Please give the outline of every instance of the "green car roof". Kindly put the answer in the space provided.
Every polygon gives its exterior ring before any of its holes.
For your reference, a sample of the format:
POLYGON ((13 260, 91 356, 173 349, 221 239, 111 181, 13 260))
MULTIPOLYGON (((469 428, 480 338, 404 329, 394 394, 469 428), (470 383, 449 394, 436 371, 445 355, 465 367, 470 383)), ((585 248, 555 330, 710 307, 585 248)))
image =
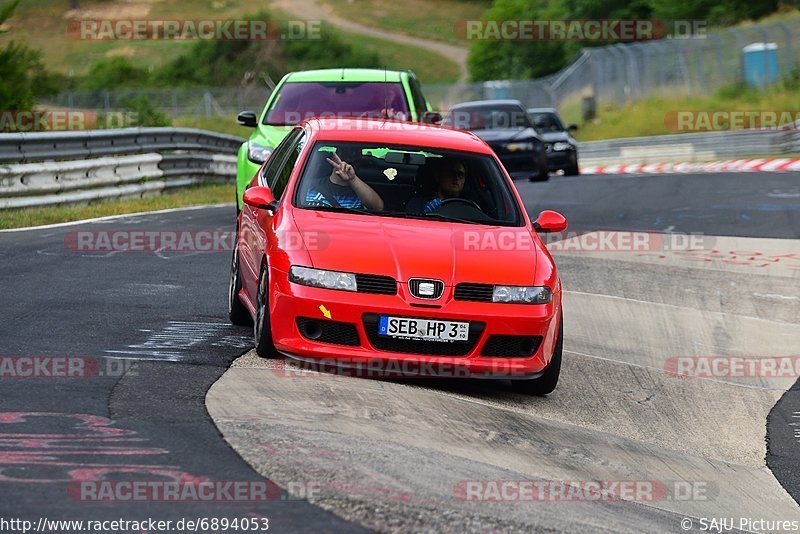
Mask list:
POLYGON ((331 82, 335 81, 358 82, 400 82, 403 72, 390 70, 357 68, 341 68, 337 69, 325 69, 301 71, 288 74, 285 80, 286 83, 299 82, 331 82))

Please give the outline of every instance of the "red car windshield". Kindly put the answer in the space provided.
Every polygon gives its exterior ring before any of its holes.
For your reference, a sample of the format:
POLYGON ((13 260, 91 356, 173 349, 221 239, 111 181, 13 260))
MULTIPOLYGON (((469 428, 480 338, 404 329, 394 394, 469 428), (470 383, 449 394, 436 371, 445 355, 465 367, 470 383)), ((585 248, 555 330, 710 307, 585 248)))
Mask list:
POLYGON ((517 203, 505 177, 494 159, 488 155, 442 150, 428 147, 390 146, 374 144, 334 142, 318 142, 312 149, 295 191, 294 206, 315 210, 356 212, 373 216, 417 218, 499 226, 520 226, 523 222, 517 207, 517 203), (362 182, 361 187, 354 189, 348 180, 340 179, 349 173, 362 182), (336 173, 343 163, 348 165, 348 172, 336 173), (376 197, 380 198, 379 208, 374 208, 376 197))
POLYGON ((273 125, 292 125, 313 117, 343 117, 388 118, 407 121, 410 117, 408 105, 402 85, 398 82, 289 82, 282 86, 264 120, 264 124, 273 125))

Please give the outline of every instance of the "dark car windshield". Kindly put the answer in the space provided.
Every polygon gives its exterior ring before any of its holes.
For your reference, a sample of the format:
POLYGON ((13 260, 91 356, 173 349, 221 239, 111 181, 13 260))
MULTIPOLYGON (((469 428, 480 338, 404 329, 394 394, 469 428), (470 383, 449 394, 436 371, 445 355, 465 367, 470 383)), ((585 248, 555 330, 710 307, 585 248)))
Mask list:
POLYGON ((531 123, 524 110, 517 106, 505 105, 507 106, 489 106, 459 107, 450 111, 442 122, 443 126, 467 130, 521 129, 531 127, 531 123))
POLYGON ((523 221, 516 200, 502 170, 492 156, 424 147, 390 146, 384 144, 317 142, 311 152, 295 191, 293 204, 300 208, 329 211, 357 212, 369 216, 428 219, 433 221, 510 226, 521 226, 523 221), (351 165, 358 180, 364 182, 355 187, 335 176, 334 167, 340 161, 351 165), (383 209, 368 209, 374 202, 373 192, 379 196, 383 209))
POLYGON ((407 121, 410 116, 403 86, 398 82, 290 82, 283 84, 265 117, 264 124, 275 125, 292 125, 313 117, 345 117, 390 118, 407 121))
POLYGON ((550 112, 531 112, 530 117, 537 129, 544 133, 555 133, 564 131, 565 129, 557 114, 550 112))

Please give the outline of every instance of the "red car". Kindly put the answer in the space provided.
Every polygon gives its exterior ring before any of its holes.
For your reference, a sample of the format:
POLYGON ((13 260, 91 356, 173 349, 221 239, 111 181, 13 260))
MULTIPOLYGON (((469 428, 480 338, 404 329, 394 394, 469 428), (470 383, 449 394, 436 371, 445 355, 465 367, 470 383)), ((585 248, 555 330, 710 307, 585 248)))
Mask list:
POLYGON ((369 119, 313 119, 294 127, 259 171, 244 193, 231 269, 229 300, 229 317, 235 325, 253 324, 257 354, 263 357, 285 356, 311 364, 397 376, 450 376, 511 379, 514 388, 530 394, 548 394, 557 386, 562 354, 562 287, 554 262, 537 233, 565 231, 567 221, 557 212, 543 211, 535 223, 530 220, 511 179, 490 147, 474 134, 418 124, 369 119))

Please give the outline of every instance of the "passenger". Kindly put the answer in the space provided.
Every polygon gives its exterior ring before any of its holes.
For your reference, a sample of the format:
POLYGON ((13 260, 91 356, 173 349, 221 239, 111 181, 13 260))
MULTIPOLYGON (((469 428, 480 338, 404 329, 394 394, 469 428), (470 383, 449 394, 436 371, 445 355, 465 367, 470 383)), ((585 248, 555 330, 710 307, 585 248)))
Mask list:
POLYGON ((354 151, 346 156, 352 164, 340 158, 339 154, 334 152, 331 158, 325 158, 333 169, 329 176, 320 178, 319 187, 311 187, 306 193, 305 204, 311 206, 325 206, 358 209, 364 208, 374 211, 383 211, 384 203, 382 199, 374 189, 359 178, 357 174, 357 168, 360 162, 360 150, 354 151))

